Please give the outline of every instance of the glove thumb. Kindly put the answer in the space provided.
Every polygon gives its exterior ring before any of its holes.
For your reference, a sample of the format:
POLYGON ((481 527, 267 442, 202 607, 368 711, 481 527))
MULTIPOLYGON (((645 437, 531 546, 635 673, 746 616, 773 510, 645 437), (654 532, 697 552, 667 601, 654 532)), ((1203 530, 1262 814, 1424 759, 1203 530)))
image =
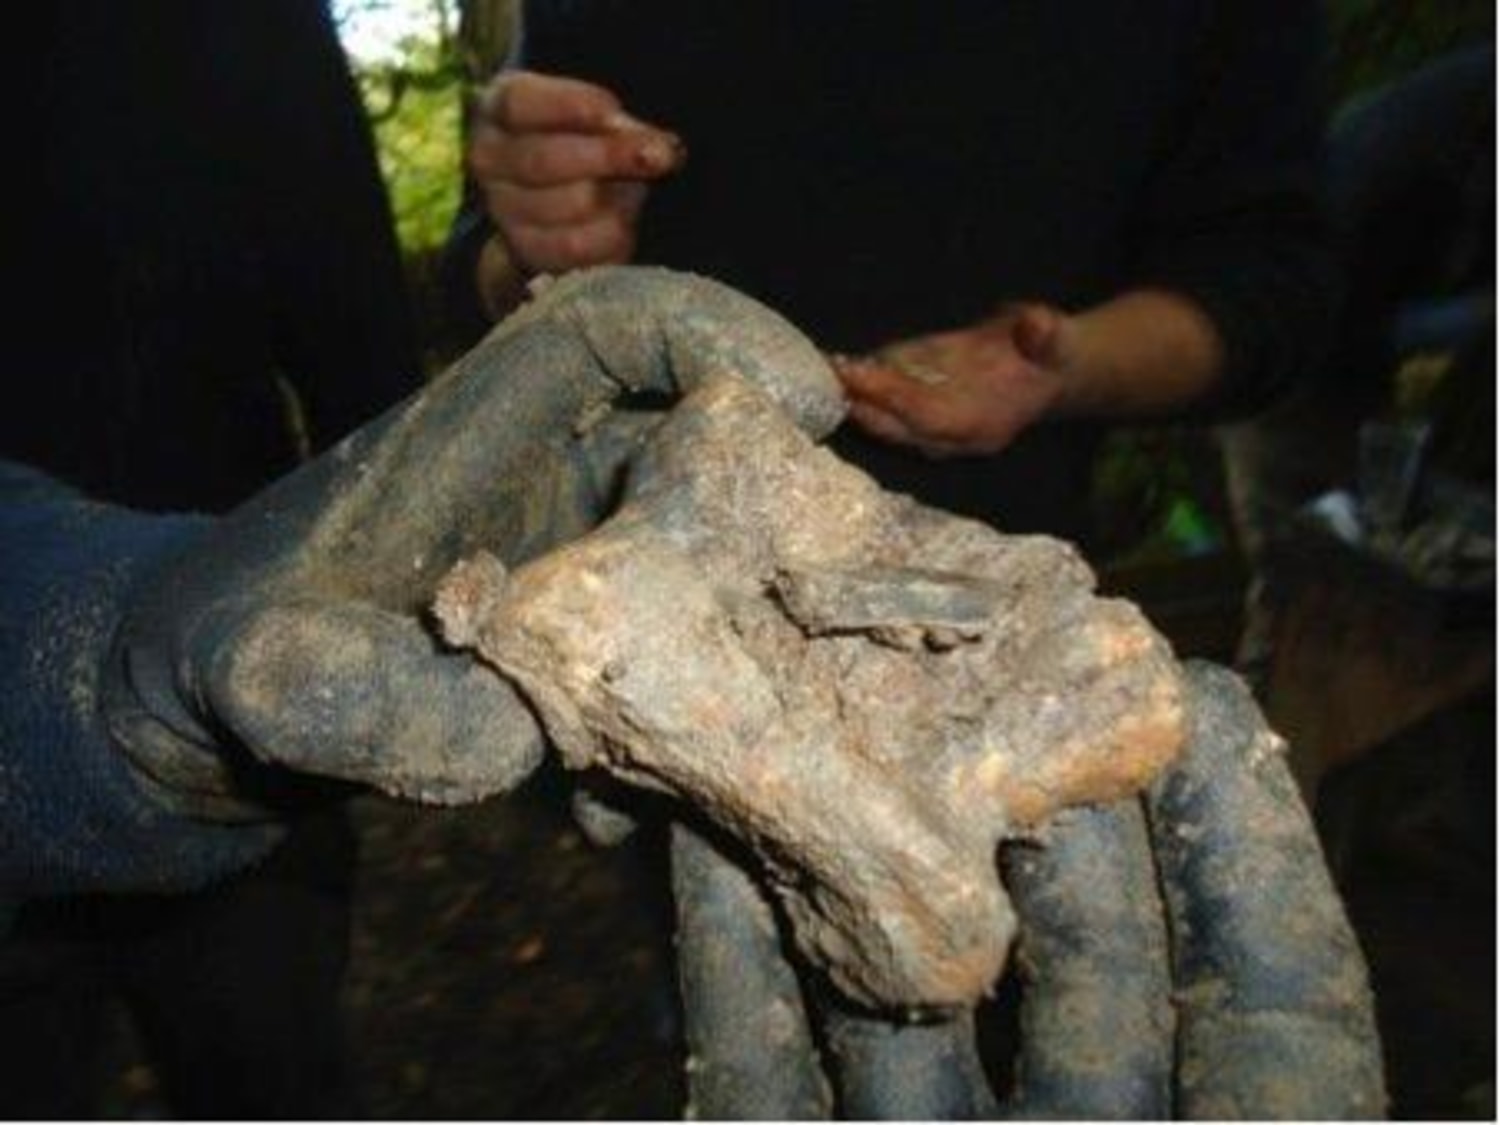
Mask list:
POLYGON ((468 803, 515 787, 542 761, 543 734, 525 703, 509 686, 465 655, 447 651, 414 620, 361 603, 287 599, 226 615, 204 640, 212 646, 200 686, 206 710, 231 731, 256 758, 302 772, 362 783, 396 796, 441 804, 468 803))

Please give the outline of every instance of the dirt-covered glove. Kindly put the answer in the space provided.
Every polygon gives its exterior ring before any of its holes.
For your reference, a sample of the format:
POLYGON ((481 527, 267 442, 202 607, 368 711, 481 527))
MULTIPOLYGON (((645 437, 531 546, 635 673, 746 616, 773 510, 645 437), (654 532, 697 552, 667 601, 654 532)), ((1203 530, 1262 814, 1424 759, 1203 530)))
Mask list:
POLYGON ((827 1117, 832 1111, 850 1119, 1371 1119, 1384 1113, 1385 1092, 1367 972, 1282 751, 1241 682, 1222 669, 1197 663, 1186 668, 1190 739, 1180 758, 1141 798, 1067 812, 1036 840, 1005 847, 1002 865, 1020 924, 1014 961, 1021 985, 1020 1039, 1008 1088, 992 1090, 977 1049, 971 1013, 911 1023, 899 1012, 859 1010, 814 984, 811 994, 779 950, 787 948, 767 897, 743 869, 746 856, 722 838, 716 846, 680 826, 673 841, 673 877, 689 1057, 688 1086, 696 1116, 712 1119, 827 1117), (825 1077, 811 1028, 820 1024, 830 1070, 825 1077))
POLYGON ((712 282, 658 270, 608 269, 581 273, 551 285, 432 385, 236 510, 140 586, 120 631, 104 686, 105 718, 116 741, 170 803, 194 815, 225 818, 262 815, 255 794, 266 764, 370 785, 395 794, 446 803, 479 798, 515 785, 539 760, 543 742, 529 711, 505 683, 435 639, 423 618, 437 579, 459 558, 481 547, 512 564, 535 556, 586 530, 607 509, 634 432, 621 406, 657 407, 713 374, 738 373, 758 383, 813 431, 826 432, 841 417, 842 401, 824 361, 791 326, 748 299, 712 282))
POLYGON ((759 393, 737 380, 713 380, 683 400, 635 457, 622 507, 596 531, 519 569, 480 555, 458 566, 440 588, 435 609, 449 640, 474 649, 528 693, 567 765, 679 798, 684 822, 673 841, 692 1106, 703 1117, 803 1117, 829 1108, 794 962, 821 969, 822 1040, 838 1065, 838 1105, 853 1116, 984 1116, 993 1106, 963 1013, 994 985, 1015 935, 1027 995, 1013 1111, 1021 1115, 1366 1116, 1381 1109, 1380 1073, 1365 971, 1275 739, 1231 676, 1179 665, 1134 608, 1094 597, 1087 568, 1060 542, 1005 535, 892 496, 809 440, 759 393), (995 871, 997 843, 1005 854, 1007 896, 995 871))

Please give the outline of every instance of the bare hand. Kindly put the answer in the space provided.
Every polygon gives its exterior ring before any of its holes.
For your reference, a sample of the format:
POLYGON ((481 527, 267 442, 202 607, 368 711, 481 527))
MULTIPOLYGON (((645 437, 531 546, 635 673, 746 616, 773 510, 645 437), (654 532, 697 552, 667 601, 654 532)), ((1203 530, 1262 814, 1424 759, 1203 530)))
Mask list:
POLYGON ((1059 407, 1067 387, 1075 327, 1069 315, 1047 305, 1031 304, 1009 308, 995 318, 970 327, 897 342, 868 357, 836 357, 833 364, 851 400, 850 416, 856 424, 878 438, 914 447, 933 458, 996 453, 1010 444, 1025 428, 1059 407))
POLYGON ((685 148, 677 135, 630 116, 611 91, 582 81, 527 72, 509 72, 498 77, 482 95, 468 162, 485 199, 486 207, 515 266, 525 273, 560 272, 585 266, 628 262, 635 249, 637 219, 650 183, 677 170, 685 158, 685 148))

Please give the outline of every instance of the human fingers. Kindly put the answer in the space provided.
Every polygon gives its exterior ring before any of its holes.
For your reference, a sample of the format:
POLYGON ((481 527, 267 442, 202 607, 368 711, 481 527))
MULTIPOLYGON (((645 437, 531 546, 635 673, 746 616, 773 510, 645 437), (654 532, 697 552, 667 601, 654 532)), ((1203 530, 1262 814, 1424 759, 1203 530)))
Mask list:
POLYGON ((964 452, 963 448, 954 442, 921 434, 900 418, 869 404, 851 401, 847 417, 868 434, 881 440, 910 447, 930 458, 940 460, 960 455, 964 452))
POLYGON ((1005 1116, 1013 1120, 1132 1118, 1151 1121, 1171 1116, 1173 1047, 1172 994, 1166 935, 1148 834, 1139 801, 1123 801, 1071 810, 1055 819, 1037 841, 1007 843, 1001 853, 1006 885, 1014 900, 1020 925, 1015 961, 1023 988, 1022 1023, 1027 1032, 1016 1057, 1016 1077, 1005 1116))
POLYGON ((647 195, 647 185, 638 182, 586 180, 539 188, 504 182, 496 183, 485 188, 487 209, 492 216, 503 217, 505 226, 559 227, 588 222, 612 211, 631 221, 637 217, 647 195))
POLYGON ((874 436, 893 442, 909 442, 912 437, 910 427, 897 416, 875 405, 857 400, 852 400, 849 407, 849 418, 858 426, 874 436))
POLYGON ((635 253, 636 234, 633 218, 610 209, 582 223, 551 227, 516 224, 502 224, 505 240, 514 258, 532 272, 559 273, 590 266, 628 263, 635 253))
POLYGON ((1016 305, 1007 312, 1011 341, 1020 357, 1033 365, 1055 372, 1070 365, 1076 346, 1076 331, 1073 319, 1055 306, 1029 301, 1023 305, 1016 305))
POLYGON ((615 131, 645 125, 624 111, 616 95, 605 87, 577 79, 528 71, 511 71, 500 75, 489 84, 479 99, 478 110, 482 119, 507 132, 550 131, 593 132, 615 131))
POLYGON ((914 368, 889 361, 882 357, 836 357, 831 363, 852 403, 863 403, 903 419, 920 414, 928 408, 927 398, 938 383, 938 376, 923 369, 916 371, 921 377, 914 377, 914 368))
POLYGON ((675 171, 684 162, 686 149, 680 138, 670 132, 646 127, 607 132, 508 132, 486 121, 477 126, 469 152, 470 167, 479 182, 504 181, 531 187, 553 186, 579 180, 656 179, 675 171))
POLYGON ((1028 361, 1042 367, 1053 367, 1059 364, 1062 339, 1063 319, 1058 310, 1046 305, 1031 303, 1016 308, 1012 329, 1012 339, 1019 354, 1028 361))
POLYGON ((849 417, 864 430, 882 440, 910 446, 936 459, 951 456, 961 451, 966 437, 966 418, 941 373, 925 366, 883 362, 877 359, 839 359, 833 365, 850 399, 849 417))

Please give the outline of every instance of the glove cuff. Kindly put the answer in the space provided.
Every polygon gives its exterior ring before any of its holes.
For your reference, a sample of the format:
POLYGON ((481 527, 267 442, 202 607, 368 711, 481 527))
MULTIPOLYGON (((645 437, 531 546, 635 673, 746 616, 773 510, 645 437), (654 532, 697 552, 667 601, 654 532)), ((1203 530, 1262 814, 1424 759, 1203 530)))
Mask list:
POLYGON ((40 474, 0 464, 0 612, 0 820, 7 828, 0 845, 0 893, 19 896, 106 891, 177 891, 201 886, 245 867, 270 850, 282 834, 277 825, 211 824, 147 781, 113 738, 106 697, 117 632, 141 580, 200 535, 209 521, 200 517, 155 516, 90 502, 40 474))

